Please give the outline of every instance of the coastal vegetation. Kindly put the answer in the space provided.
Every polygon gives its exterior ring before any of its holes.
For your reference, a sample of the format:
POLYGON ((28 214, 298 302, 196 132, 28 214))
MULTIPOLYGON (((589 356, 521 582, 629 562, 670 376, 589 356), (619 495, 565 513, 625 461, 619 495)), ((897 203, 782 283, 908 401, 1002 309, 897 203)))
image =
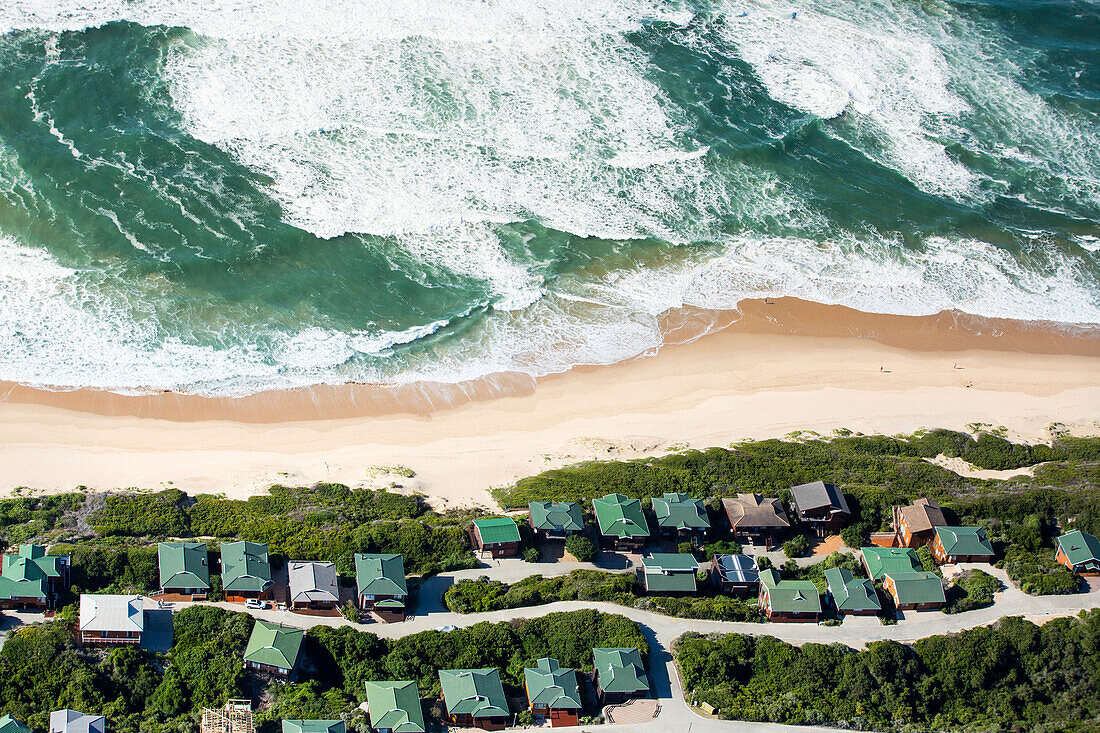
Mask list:
POLYGON ((444 602, 449 610, 459 613, 475 613, 535 606, 562 601, 582 601, 605 602, 685 618, 731 621, 760 621, 756 606, 739 599, 719 595, 671 596, 638 594, 633 574, 615 573, 597 570, 579 569, 566 575, 554 577, 533 576, 508 584, 483 577, 476 580, 463 580, 450 587, 444 595, 444 602))
POLYGON ((773 638, 735 634, 704 636, 690 632, 679 639, 674 650, 689 703, 712 705, 722 718, 792 724, 811 724, 891 731, 985 730, 1092 731, 1100 725, 1100 609, 1072 618, 1057 619, 1040 626, 1019 618, 1005 618, 993 626, 926 638, 909 645, 888 641, 871 642, 862 652, 840 644, 794 646, 773 638))
POLYGON ((229 698, 250 698, 259 702, 258 721, 274 722, 282 718, 336 718, 358 714, 356 706, 365 699, 364 681, 382 679, 415 679, 426 698, 439 696, 438 669, 499 666, 507 693, 522 694, 523 668, 543 656, 554 656, 564 665, 590 670, 593 646, 637 646, 646 655, 649 649, 638 626, 624 617, 586 610, 509 623, 484 623, 450 632, 428 631, 390 640, 347 627, 315 627, 306 633, 302 664, 309 681, 285 685, 243 669, 243 653, 254 622, 250 616, 209 606, 192 606, 173 615, 174 644, 167 654, 155 654, 130 647, 96 650, 77 647, 70 626, 60 620, 25 626, 13 633, 0 651, 0 708, 39 731, 46 730, 49 711, 66 707, 105 715, 108 729, 117 733, 177 733, 196 730, 201 708, 222 705, 229 698))

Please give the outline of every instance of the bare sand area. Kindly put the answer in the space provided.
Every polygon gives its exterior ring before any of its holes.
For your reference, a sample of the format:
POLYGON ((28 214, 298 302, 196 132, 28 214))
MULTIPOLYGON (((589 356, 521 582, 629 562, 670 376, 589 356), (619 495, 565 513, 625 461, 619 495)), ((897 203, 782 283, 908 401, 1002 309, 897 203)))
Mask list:
POLYGON ((669 345, 656 354, 608 367, 585 367, 537 380, 517 375, 501 375, 465 385, 418 385, 400 388, 360 384, 215 399, 173 393, 133 396, 83 390, 63 392, 0 384, 0 495, 23 486, 39 491, 176 487, 191 493, 255 494, 273 483, 299 484, 325 480, 372 487, 392 485, 429 494, 437 506, 493 505, 487 489, 549 468, 592 458, 628 458, 810 430, 828 434, 839 427, 869 433, 899 433, 925 427, 965 428, 975 422, 1006 427, 1011 435, 1028 440, 1046 440, 1053 422, 1079 435, 1100 433, 1100 339, 1094 330, 974 318, 952 313, 923 317, 880 316, 785 299, 776 302, 748 301, 739 312, 679 311, 665 318, 669 345), (386 466, 405 466, 416 474, 408 478, 386 466))

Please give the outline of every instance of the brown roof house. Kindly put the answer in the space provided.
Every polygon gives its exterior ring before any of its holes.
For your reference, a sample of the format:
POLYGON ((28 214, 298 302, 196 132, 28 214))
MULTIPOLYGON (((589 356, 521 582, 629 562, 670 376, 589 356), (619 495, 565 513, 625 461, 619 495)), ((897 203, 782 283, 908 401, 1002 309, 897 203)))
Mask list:
POLYGON ((818 536, 825 536, 838 530, 845 525, 850 515, 850 510, 840 489, 833 484, 819 481, 794 486, 790 489, 792 501, 799 521, 809 525, 818 536))
POLYGON ((947 524, 941 507, 933 500, 926 498, 919 498, 912 505, 904 506, 894 506, 893 511, 893 522, 899 547, 918 547, 931 543, 935 534, 935 528, 947 524))
POLYGON ((790 522, 779 500, 775 498, 766 498, 754 493, 740 493, 735 497, 723 498, 722 503, 734 536, 746 537, 754 541, 760 540, 769 548, 776 537, 790 529, 790 522))

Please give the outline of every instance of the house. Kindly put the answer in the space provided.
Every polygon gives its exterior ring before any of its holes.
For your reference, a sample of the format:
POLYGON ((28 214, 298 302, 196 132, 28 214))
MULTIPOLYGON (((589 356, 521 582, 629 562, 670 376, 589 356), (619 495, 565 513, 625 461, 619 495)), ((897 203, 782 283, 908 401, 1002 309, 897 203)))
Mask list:
POLYGON ((346 733, 346 727, 343 720, 315 720, 285 719, 281 721, 282 733, 346 733))
POLYGON ((756 563, 753 558, 742 554, 716 554, 712 560, 710 573, 712 581, 719 591, 739 595, 754 595, 758 593, 760 580, 756 563))
POLYGON ((20 721, 8 715, 0 716, 0 733, 32 733, 31 729, 20 721))
POLYGON ((49 733, 105 733, 105 716, 88 715, 69 709, 62 709, 50 713, 49 724, 49 733))
POLYGON ((701 546, 705 537, 711 526, 703 501, 682 493, 665 493, 662 497, 652 499, 652 506, 660 536, 667 536, 679 542, 690 542, 693 547, 701 546))
POLYGON ((600 698, 601 705, 619 704, 631 698, 648 696, 650 691, 648 679, 640 652, 637 648, 597 648, 592 650, 594 658, 593 669, 593 680, 600 698))
POLYGON ((68 556, 48 555, 44 546, 29 544, 18 546, 17 554, 4 555, 0 566, 0 608, 53 608, 60 592, 68 589, 68 575, 70 560, 68 556))
POLYGON ((766 498, 754 493, 740 493, 735 497, 723 498, 722 503, 734 536, 747 538, 754 543, 760 541, 767 547, 771 546, 776 539, 790 529, 790 522, 778 498, 766 498))
POLYGON ((791 497, 798 520, 809 525, 819 536, 825 536, 838 530, 845 525, 850 515, 850 511, 842 492, 833 484, 819 481, 794 486, 790 489, 791 497))
POLYGON ((886 591, 890 593, 898 610, 933 610, 940 609, 947 603, 941 579, 933 573, 924 571, 887 573, 883 578, 883 585, 886 591))
POLYGON ((1079 575, 1086 575, 1093 576, 1100 575, 1100 541, 1093 535, 1077 530, 1073 530, 1061 536, 1056 539, 1056 560, 1079 575))
POLYGON ((160 542, 158 546, 158 558, 161 592, 167 594, 192 595, 204 595, 210 588, 210 573, 207 548, 205 543, 177 542, 160 542))
POLYGON ((482 553, 488 552, 492 558, 513 557, 518 555, 521 543, 521 539, 518 526, 512 519, 505 517, 494 517, 484 519, 474 520, 472 529, 475 549, 482 553))
POLYGON ((694 594, 696 590, 696 578, 695 574, 698 569, 698 562, 693 555, 684 553, 653 553, 642 558, 642 571, 638 578, 647 593, 660 594, 694 594))
POLYGON ((440 670, 439 674, 445 706, 450 724, 461 727, 475 727, 487 730, 500 730, 506 726, 509 716, 507 699, 504 694, 498 669, 480 669, 440 670))
POLYGON ((246 668, 268 673, 289 679, 294 675, 301 645, 304 638, 304 630, 281 625, 273 622, 257 619, 250 636, 244 654, 244 664, 246 668))
POLYGON ((594 500, 593 505, 602 542, 607 548, 615 551, 636 552, 645 546, 650 536, 649 529, 639 499, 630 499, 616 492, 594 500))
POLYGON ((362 610, 375 613, 385 622, 404 621, 408 593, 402 556, 397 554, 361 554, 354 555, 359 606, 362 610))
POLYGON ((769 621, 784 622, 818 622, 822 615, 822 608, 818 591, 813 582, 806 580, 780 580, 778 574, 772 569, 760 571, 759 607, 769 621))
POLYGON ((221 544, 222 583, 226 601, 241 602, 251 598, 270 598, 272 590, 271 569, 267 544, 240 541, 221 544))
POLYGON ((119 646, 124 645, 140 646, 144 625, 143 597, 135 595, 81 594, 79 601, 79 622, 78 627, 81 643, 87 645, 119 646))
POLYGON ((978 562, 991 563, 994 559, 994 551, 983 528, 977 527, 956 527, 938 526, 935 531, 935 535, 931 548, 933 556, 938 563, 978 562))
POLYGON ((861 548, 862 561, 869 577, 873 580, 881 580, 887 572, 910 572, 921 571, 922 567, 915 551, 910 548, 887 548, 873 546, 861 548))
POLYGON ((584 531, 584 519, 581 505, 571 502, 530 502, 529 507, 529 524, 536 536, 543 540, 554 539, 565 539, 568 535, 584 531))
POLYGON ((897 546, 913 548, 928 544, 933 540, 936 527, 948 524, 941 508, 935 501, 927 498, 920 498, 910 505, 902 507, 898 506, 893 507, 893 523, 897 540, 897 546))
POLYGON ((525 686, 531 712, 537 717, 548 719, 552 727, 579 725, 579 712, 582 706, 576 674, 572 668, 562 668, 556 659, 544 658, 538 660, 535 668, 524 668, 525 686))
POLYGON ((313 610, 326 610, 335 609, 339 601, 339 592, 335 565, 331 562, 313 562, 295 561, 288 564, 289 587, 289 603, 292 610, 308 609, 313 610))
POLYGON ((827 588, 827 595, 836 608, 839 615, 875 615, 881 611, 881 604, 872 581, 865 578, 856 578, 848 569, 834 567, 824 571, 827 588))
POLYGON ((370 729, 376 733, 425 733, 426 727, 416 681, 367 681, 365 685, 366 689, 368 713, 370 720, 370 729))

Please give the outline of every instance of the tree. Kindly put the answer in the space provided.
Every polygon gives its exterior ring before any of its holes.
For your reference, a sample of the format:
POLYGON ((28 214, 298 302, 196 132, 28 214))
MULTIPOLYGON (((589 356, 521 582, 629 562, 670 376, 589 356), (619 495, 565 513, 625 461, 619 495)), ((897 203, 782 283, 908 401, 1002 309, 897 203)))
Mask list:
POLYGON ((585 536, 580 534, 573 534, 568 537, 565 544, 566 550, 580 562, 594 562, 598 556, 598 551, 592 540, 585 536))
POLYGON ((787 558, 792 558, 803 557, 809 552, 809 541, 804 534, 794 535, 794 537, 783 544, 783 551, 787 558))

